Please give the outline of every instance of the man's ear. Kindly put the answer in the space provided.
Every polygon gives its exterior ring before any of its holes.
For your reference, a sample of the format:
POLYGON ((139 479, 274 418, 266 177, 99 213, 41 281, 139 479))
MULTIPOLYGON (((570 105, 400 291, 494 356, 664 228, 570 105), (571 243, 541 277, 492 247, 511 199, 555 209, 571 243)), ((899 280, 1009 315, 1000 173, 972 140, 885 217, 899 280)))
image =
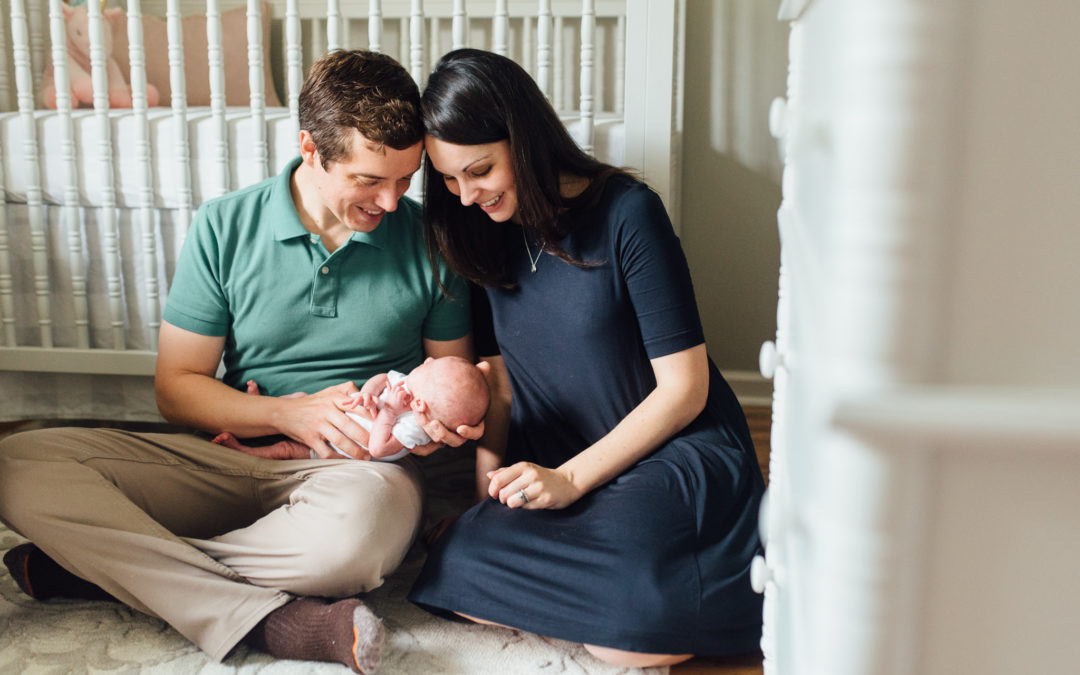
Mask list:
POLYGON ((303 129, 299 131, 299 146, 302 158, 305 163, 313 166, 313 163, 319 161, 317 154, 317 149, 310 131, 303 129))
POLYGON ((490 362, 486 361, 481 361, 475 365, 484 375, 490 374, 491 366, 490 362))

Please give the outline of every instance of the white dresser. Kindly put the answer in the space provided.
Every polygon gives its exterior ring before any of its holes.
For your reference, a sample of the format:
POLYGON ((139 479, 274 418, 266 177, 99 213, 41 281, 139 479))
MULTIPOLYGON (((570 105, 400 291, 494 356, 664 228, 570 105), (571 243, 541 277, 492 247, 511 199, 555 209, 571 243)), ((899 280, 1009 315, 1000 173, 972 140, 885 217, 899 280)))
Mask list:
POLYGON ((765 592, 765 675, 955 675, 1080 673, 1080 4, 1074 0, 784 0, 779 19, 791 23, 788 93, 771 108, 771 126, 785 162, 779 224, 782 251, 776 339, 762 346, 762 373, 774 379, 774 398, 770 484, 761 519, 767 553, 755 563, 754 585, 765 592))

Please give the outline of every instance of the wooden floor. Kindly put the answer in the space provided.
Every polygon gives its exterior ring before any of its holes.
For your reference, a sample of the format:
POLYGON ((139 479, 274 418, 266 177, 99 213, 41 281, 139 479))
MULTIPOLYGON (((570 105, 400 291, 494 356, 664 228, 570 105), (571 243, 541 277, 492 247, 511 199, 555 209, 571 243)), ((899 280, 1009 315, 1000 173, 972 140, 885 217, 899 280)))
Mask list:
MULTIPOLYGON (((760 653, 743 656, 720 659, 716 658, 696 658, 670 668, 671 675, 761 675, 763 671, 760 653)), ((767 482, 768 474, 769 437, 771 426, 771 408, 766 406, 743 408, 745 412, 763 475, 767 482)))

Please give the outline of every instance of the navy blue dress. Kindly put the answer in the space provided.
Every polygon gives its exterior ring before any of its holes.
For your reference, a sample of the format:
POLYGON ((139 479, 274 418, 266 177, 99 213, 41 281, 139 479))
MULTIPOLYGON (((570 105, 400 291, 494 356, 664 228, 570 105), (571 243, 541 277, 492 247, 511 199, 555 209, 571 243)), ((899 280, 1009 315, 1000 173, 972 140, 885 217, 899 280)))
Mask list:
MULTIPOLYGON (((513 510, 490 498, 470 509, 436 542, 409 596, 413 602, 440 615, 455 612, 560 639, 638 652, 722 655, 756 650, 761 632, 761 598, 749 586, 749 563, 759 548, 756 526, 763 481, 740 405, 710 359, 710 390, 706 408, 689 426, 619 476, 563 510, 513 510)), ((524 460, 555 468, 608 433, 656 386, 649 360, 696 346, 704 341, 686 260, 659 197, 644 185, 618 177, 610 181, 596 205, 574 211, 575 227, 562 244, 577 259, 600 264, 583 269, 544 254, 531 274, 523 241, 516 290, 486 289, 494 340, 479 320, 476 330, 479 353, 503 356, 512 384, 513 404, 505 465, 524 460)))

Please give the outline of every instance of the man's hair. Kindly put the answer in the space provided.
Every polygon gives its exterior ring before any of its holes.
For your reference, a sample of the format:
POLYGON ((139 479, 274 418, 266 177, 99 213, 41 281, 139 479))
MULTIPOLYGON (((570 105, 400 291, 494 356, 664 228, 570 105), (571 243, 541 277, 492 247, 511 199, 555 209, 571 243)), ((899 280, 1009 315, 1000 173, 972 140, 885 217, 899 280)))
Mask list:
POLYGON ((299 127, 310 132, 325 169, 332 162, 347 158, 352 149, 352 130, 357 130, 366 140, 401 151, 423 140, 423 128, 418 87, 410 75, 397 61, 383 54, 366 50, 336 50, 321 57, 313 63, 299 96, 299 127))

